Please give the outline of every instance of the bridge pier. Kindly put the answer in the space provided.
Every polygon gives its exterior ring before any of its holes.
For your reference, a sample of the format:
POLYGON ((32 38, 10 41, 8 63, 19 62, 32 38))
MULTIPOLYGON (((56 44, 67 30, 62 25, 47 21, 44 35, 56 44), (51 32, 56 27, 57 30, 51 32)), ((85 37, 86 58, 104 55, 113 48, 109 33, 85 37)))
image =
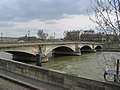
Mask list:
POLYGON ((76 57, 77 56, 80 56, 81 54, 81 52, 75 52, 76 57))
POLYGON ((95 53, 98 51, 94 49, 93 50, 92 48, 92 52, 95 53))
POLYGON ((75 51, 76 55, 79 55, 77 56, 81 55, 81 51, 77 43, 75 46, 75 51))
POLYGON ((48 62, 48 56, 47 55, 43 55, 41 58, 41 62, 48 62))
POLYGON ((38 66, 42 66, 41 61, 41 54, 39 53, 37 54, 36 55, 36 65, 38 66))
POLYGON ((90 49, 92 50, 81 50, 81 52, 89 52, 93 53, 98 52, 94 49, 90 49))
POLYGON ((90 50, 87 51, 93 53, 94 53, 98 52, 94 49, 90 50))
POLYGON ((77 52, 64 52, 58 51, 54 51, 53 50, 52 55, 72 55, 70 56, 75 55, 76 56, 81 55, 81 51, 77 52))

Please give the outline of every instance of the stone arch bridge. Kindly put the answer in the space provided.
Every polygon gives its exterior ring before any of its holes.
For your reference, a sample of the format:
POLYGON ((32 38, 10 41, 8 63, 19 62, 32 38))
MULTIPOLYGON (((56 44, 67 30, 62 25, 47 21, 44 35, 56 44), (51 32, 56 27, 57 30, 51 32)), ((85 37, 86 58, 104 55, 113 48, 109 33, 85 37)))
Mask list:
POLYGON ((42 57, 42 61, 47 61, 48 59, 49 52, 50 53, 52 52, 53 55, 81 55, 83 51, 84 52, 97 52, 95 51, 100 50, 102 49, 102 45, 101 43, 87 42, 52 42, 50 43, 36 43, 20 44, 0 44, 0 51, 4 51, 12 54, 13 55, 13 59, 18 60, 28 61, 26 60, 35 61, 36 59, 36 55, 38 55, 38 54, 42 57))

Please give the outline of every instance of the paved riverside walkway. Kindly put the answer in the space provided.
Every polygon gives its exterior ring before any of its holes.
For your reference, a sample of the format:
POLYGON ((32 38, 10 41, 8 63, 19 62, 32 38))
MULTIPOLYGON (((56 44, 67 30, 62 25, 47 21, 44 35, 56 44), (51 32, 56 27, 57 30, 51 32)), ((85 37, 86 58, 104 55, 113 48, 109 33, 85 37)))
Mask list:
POLYGON ((5 79, 0 77, 0 90, 32 90, 28 88, 27 87, 21 86, 17 84, 5 79))
POLYGON ((65 89, 60 87, 50 84, 40 81, 35 80, 35 79, 30 78, 21 76, 7 71, 7 72, 4 70, 0 69, 0 90, 67 90, 65 89), (10 81, 3 78, 1 78, 5 76, 7 78, 9 78, 13 80, 13 82, 10 81), (14 81, 15 79, 15 83, 14 81), (18 84, 17 82, 18 80, 18 84))

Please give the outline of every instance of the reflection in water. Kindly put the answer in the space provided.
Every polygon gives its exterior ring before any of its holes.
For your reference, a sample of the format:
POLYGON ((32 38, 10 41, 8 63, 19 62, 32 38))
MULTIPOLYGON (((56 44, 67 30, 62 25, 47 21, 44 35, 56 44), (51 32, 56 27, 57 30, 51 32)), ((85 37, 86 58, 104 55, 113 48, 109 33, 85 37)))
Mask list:
MULTIPOLYGON (((54 57, 50 57, 48 62, 46 63, 42 63, 42 66, 48 68, 59 70, 63 71, 69 74, 77 75, 78 76, 85 77, 89 78, 103 81, 103 76, 105 65, 106 67, 105 59, 109 59, 114 60, 112 59, 116 60, 115 59, 120 57, 116 57, 119 56, 120 56, 119 54, 118 56, 117 54, 119 53, 111 52, 98 52, 96 53, 89 53, 83 54, 80 56, 68 56, 54 57), (109 56, 110 54, 111 56, 111 57, 109 56), (114 55, 117 55, 117 56, 116 56, 114 55)), ((4 52, 0 52, 0 57, 10 59, 13 57, 11 55, 4 52)), ((35 61, 34 64, 32 61, 32 65, 33 64, 35 65, 35 61)))

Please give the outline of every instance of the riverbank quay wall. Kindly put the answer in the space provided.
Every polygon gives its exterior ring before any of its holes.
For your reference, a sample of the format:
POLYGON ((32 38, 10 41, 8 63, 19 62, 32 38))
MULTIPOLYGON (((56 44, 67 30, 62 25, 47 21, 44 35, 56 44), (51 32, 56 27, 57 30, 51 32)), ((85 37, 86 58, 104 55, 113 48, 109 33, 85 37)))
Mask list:
MULTIPOLYGON (((55 86, 63 88, 63 90, 120 90, 120 84, 104 82, 97 81, 85 78, 79 77, 73 75, 69 75, 64 72, 56 71, 57 70, 47 69, 45 68, 32 65, 25 64, 23 63, 10 60, 8 60, 0 59, 0 70, 1 70, 5 71, 8 76, 10 74, 8 73, 13 73, 17 75, 18 76, 19 76, 23 77, 24 81, 26 78, 32 79, 37 81, 41 81, 49 84, 55 85, 55 86)), ((32 83, 33 86, 35 84, 31 82, 33 81, 32 80, 27 83, 32 83)), ((36 84, 39 86, 39 83, 36 84)), ((18 78, 16 77, 15 77, 16 79, 18 78)), ((50 86, 49 88, 51 88, 50 86)), ((49 90, 48 88, 47 90, 49 90)))

